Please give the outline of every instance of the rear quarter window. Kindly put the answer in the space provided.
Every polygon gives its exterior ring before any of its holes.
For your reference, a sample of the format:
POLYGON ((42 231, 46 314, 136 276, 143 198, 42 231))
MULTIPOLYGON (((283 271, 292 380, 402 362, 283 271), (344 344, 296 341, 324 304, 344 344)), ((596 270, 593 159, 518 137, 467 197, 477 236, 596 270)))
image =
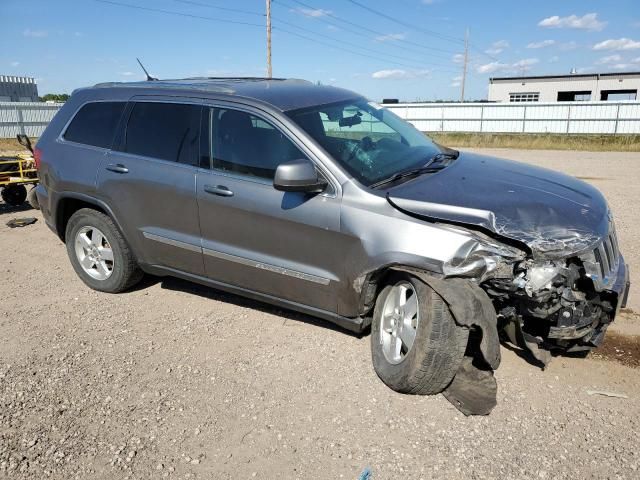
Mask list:
POLYGON ((113 141, 120 118, 126 106, 126 102, 95 102, 86 104, 77 112, 64 134, 63 138, 68 141, 88 145, 104 148, 110 148, 113 141))

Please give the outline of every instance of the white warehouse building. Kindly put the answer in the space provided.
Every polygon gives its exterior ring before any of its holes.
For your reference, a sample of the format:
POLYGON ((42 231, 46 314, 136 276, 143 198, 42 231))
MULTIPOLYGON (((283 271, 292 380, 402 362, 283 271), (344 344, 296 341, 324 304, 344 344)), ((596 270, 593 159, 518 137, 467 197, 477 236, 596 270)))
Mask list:
POLYGON ((490 78, 488 97, 489 102, 549 102, 572 101, 605 101, 638 100, 638 92, 640 88, 640 72, 622 72, 618 73, 580 74, 490 78))

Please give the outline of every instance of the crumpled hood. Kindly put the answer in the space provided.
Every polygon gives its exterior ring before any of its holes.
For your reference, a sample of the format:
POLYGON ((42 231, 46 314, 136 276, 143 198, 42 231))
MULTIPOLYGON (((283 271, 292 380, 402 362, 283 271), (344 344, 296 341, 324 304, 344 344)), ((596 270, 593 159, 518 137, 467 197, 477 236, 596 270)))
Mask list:
POLYGON ((599 191, 590 185, 573 177, 550 170, 512 161, 463 152, 450 166, 434 174, 422 176, 389 189, 387 195, 389 202, 398 209, 433 220, 439 220, 481 227, 501 236, 524 243, 531 249, 535 257, 552 258, 565 257, 588 249, 608 233, 610 223, 607 202, 599 191))

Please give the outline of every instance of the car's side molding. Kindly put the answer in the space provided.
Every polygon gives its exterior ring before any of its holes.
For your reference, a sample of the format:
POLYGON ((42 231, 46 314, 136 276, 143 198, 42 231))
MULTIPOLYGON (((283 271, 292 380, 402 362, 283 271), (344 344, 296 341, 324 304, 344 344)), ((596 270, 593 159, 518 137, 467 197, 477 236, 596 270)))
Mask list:
POLYGON ((328 285, 331 279, 313 274, 280 266, 260 261, 245 257, 234 255, 203 247, 156 234, 151 232, 143 231, 143 236, 148 239, 187 250, 232 262, 263 270, 322 285, 328 285))
POLYGON ((331 279, 323 277, 271 264, 239 256, 229 254, 206 248, 203 248, 203 253, 206 255, 237 263, 260 269, 311 282, 323 285, 328 285, 331 279))
POLYGON ((162 243, 191 251, 198 253, 202 253, 202 248, 199 246, 162 236, 149 232, 143 231, 143 236, 148 239, 162 243))

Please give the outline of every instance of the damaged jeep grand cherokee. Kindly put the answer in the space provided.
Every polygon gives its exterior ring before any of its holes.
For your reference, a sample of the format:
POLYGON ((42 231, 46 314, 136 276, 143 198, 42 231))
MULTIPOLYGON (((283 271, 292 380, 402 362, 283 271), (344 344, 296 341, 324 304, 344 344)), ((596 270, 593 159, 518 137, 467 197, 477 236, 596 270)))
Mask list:
POLYGON ((229 78, 225 79, 191 79, 101 84, 74 92, 41 137, 35 152, 41 180, 36 192, 46 223, 66 244, 71 263, 82 280, 93 289, 114 293, 131 288, 144 273, 175 276, 320 317, 359 333, 370 327, 374 370, 387 385, 400 392, 423 394, 443 393, 463 413, 488 413, 495 404, 496 384, 492 373, 500 364, 500 339, 518 344, 545 365, 553 351, 572 352, 596 348, 624 302, 629 289, 628 274, 609 207, 597 189, 568 175, 513 162, 443 148, 390 112, 352 92, 298 80, 229 78))

